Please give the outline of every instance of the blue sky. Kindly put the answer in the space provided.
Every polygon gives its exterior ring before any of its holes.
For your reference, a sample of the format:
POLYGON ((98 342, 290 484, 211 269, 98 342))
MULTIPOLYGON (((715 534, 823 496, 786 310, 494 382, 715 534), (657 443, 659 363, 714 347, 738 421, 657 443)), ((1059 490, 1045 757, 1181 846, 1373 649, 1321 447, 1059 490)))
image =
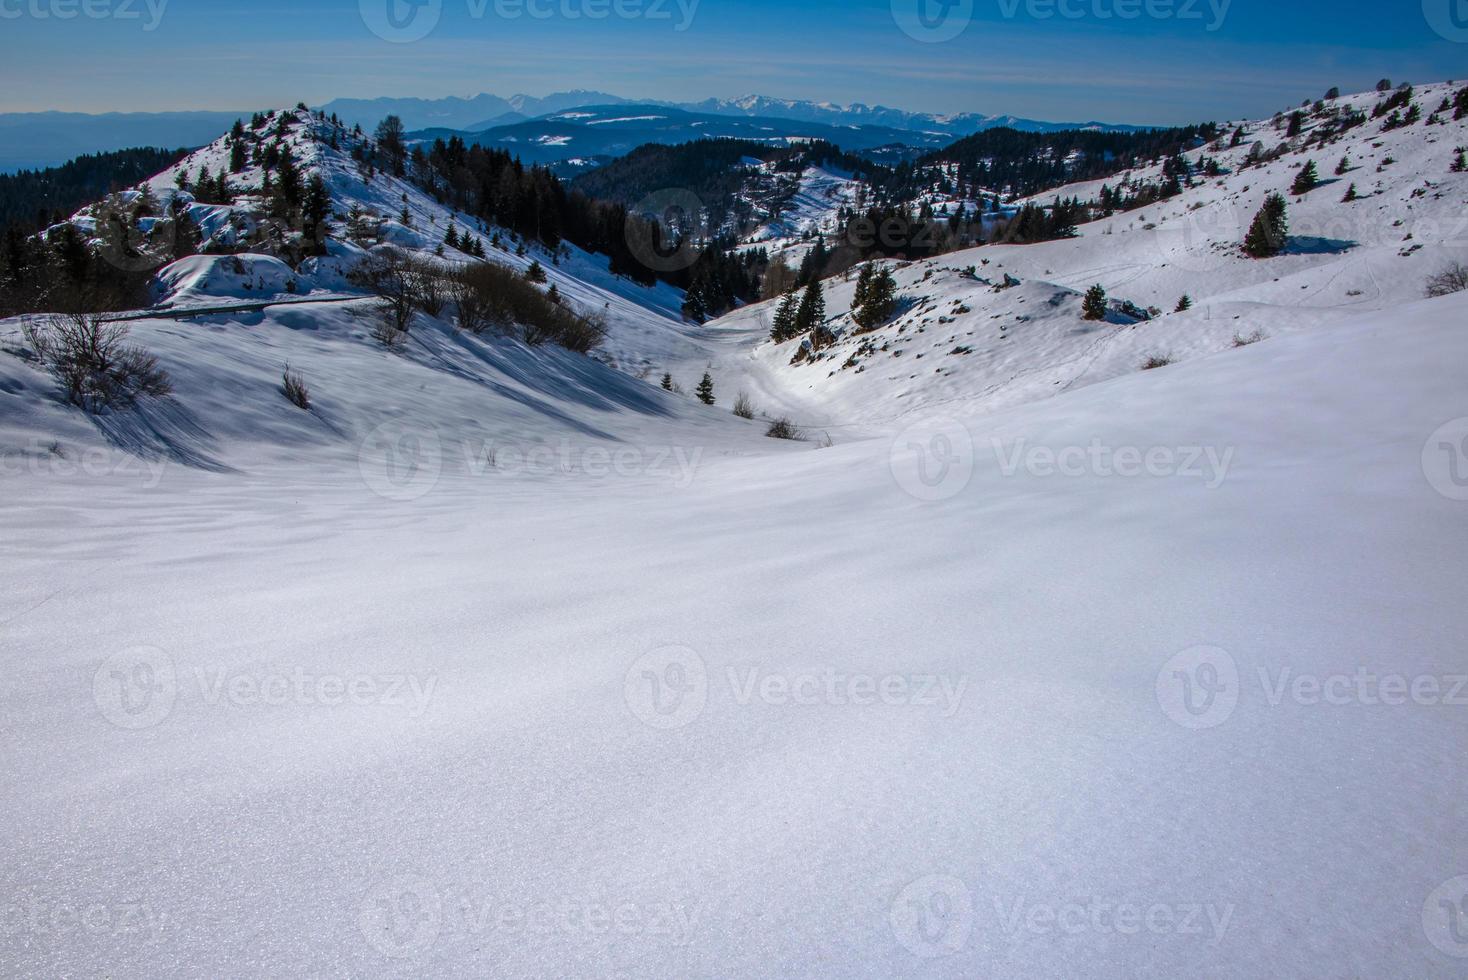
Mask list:
POLYGON ((344 97, 544 94, 570 88, 594 88, 633 98, 687 100, 754 93, 840 102, 878 103, 916 110, 1002 112, 1049 119, 1163 123, 1264 114, 1336 85, 1348 90, 1370 87, 1379 77, 1420 81, 1468 76, 1468 0, 1396 0, 1392 3, 1235 0, 523 0, 0 0, 0 111, 79 110, 247 109, 344 97), (385 25, 388 2, 409 32, 433 25, 421 39, 391 44, 368 25, 385 25), (914 20, 922 2, 927 21, 914 20))

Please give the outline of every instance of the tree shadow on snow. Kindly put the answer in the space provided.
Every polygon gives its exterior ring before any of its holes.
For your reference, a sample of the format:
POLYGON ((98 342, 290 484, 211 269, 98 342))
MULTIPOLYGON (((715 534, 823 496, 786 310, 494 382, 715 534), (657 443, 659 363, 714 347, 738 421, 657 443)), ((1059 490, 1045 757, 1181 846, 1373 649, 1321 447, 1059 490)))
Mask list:
POLYGON ((178 401, 170 397, 162 399, 142 399, 132 407, 88 416, 92 423, 109 443, 119 449, 145 459, 163 458, 181 465, 217 472, 231 472, 232 468, 215 458, 208 449, 214 442, 213 438, 178 401))

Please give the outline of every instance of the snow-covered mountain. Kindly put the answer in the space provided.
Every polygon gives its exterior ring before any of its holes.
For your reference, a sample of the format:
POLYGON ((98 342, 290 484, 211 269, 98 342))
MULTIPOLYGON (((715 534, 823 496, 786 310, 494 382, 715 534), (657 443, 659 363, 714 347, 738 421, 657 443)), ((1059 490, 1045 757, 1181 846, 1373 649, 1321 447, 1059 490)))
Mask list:
MULTIPOLYGON (((1453 170, 1468 123, 1436 108, 1462 84, 1418 87, 1419 119, 1384 132, 1380 118, 1308 145, 1329 116, 1243 122, 1244 138, 1188 151, 1197 168, 1177 197, 1082 225, 1076 237, 1027 246, 996 244, 916 262, 890 261, 900 306, 890 323, 856 334, 848 278, 824 283, 832 345, 792 365, 800 341, 769 341, 770 302, 697 325, 680 317, 681 294, 612 275, 605 258, 572 248, 554 255, 456 213, 410 182, 364 168, 318 116, 289 113, 284 137, 303 172, 329 187, 326 255, 295 260, 264 214, 263 173, 253 164, 233 176, 234 203, 207 205, 177 190, 177 176, 227 164, 223 139, 149 182, 163 208, 177 200, 219 250, 256 240, 271 252, 190 256, 161 270, 154 308, 133 313, 131 338, 173 376, 173 396, 92 415, 68 404, 27 346, 25 317, 0 321, 0 459, 4 464, 0 677, 8 750, 0 756, 7 844, 3 962, 14 975, 235 975, 254 971, 385 976, 1457 976, 1465 948, 1454 911, 1467 892, 1460 767, 1468 736, 1461 584, 1467 571, 1468 293, 1423 299, 1425 280, 1468 255, 1468 174, 1453 170), (440 263, 472 261, 443 242, 449 225, 490 246, 487 259, 523 273, 536 260, 565 302, 607 318, 597 357, 454 328, 451 314, 418 312, 407 344, 387 349, 371 335, 375 302, 343 273, 392 246, 440 263), (1282 255, 1251 260, 1239 248, 1249 221, 1270 192, 1286 192, 1292 233, 1282 255), (1115 303, 1101 322, 1082 318, 1080 291, 1099 283, 1115 303), (281 393, 286 364, 311 385, 306 411, 281 393), (763 415, 790 417, 808 440, 767 439, 763 415), (1325 184, 1287 194, 1308 157, 1325 184), (688 395, 707 371, 715 404, 688 395), (1255 142, 1278 156, 1245 166, 1255 142), (729 412, 742 391, 755 417, 729 412)), ((818 218, 846 178, 803 172, 805 217, 818 218)), ((1161 164, 1109 178, 1110 187, 1157 180, 1161 164)), ((1095 197, 1100 186, 1073 185, 1039 195, 1095 197)), ((1333 102, 1370 115, 1375 92, 1333 102)), ((70 223, 96 234, 95 207, 70 223)))
POLYGON ((836 126, 873 126, 958 137, 997 127, 1009 127, 1024 131, 1045 132, 1069 129, 1098 129, 1129 131, 1142 127, 1098 122, 1066 123, 1048 122, 1007 115, 988 115, 972 112, 948 114, 923 113, 857 103, 847 105, 753 95, 732 99, 710 99, 683 105, 687 109, 718 114, 785 118, 836 126))

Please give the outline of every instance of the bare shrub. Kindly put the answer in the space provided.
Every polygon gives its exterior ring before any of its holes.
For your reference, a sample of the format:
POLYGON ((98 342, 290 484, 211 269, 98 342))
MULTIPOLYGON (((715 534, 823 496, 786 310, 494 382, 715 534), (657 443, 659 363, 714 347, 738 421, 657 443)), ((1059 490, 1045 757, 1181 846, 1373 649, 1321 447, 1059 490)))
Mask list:
POLYGON ((765 434, 771 438, 791 440, 799 440, 804 438, 803 434, 787 417, 783 416, 772 421, 765 434))
POLYGON ((602 316, 580 314, 568 304, 556 302, 511 269, 493 262, 472 262, 446 273, 449 294, 453 300, 457 323, 462 328, 477 334, 491 328, 509 333, 518 323, 522 340, 531 345, 551 342, 579 353, 586 353, 601 343, 607 331, 602 316))
POLYGON ((750 397, 746 392, 741 391, 737 396, 732 409, 733 414, 741 418, 748 419, 754 419, 756 410, 750 397))
POLYGON ((1468 290, 1468 267, 1460 262, 1454 262, 1428 279, 1425 291, 1427 296, 1434 298, 1468 290))
POLYGON ((285 396, 291 403, 304 410, 309 410, 310 406, 309 390, 302 375, 297 372, 291 370, 288 364, 284 368, 282 379, 282 390, 285 396))
POLYGON ((1175 362, 1171 356, 1163 354, 1154 354, 1145 360, 1142 366, 1142 370, 1151 370, 1167 366, 1175 362))
POLYGON ((1265 338, 1264 333, 1260 330, 1256 330, 1247 336, 1236 333, 1233 338, 1232 345, 1235 349, 1251 345, 1259 342, 1265 338))
POLYGON ((350 280, 378 298, 377 312, 380 322, 373 331, 373 337, 388 346, 394 346, 402 340, 400 336, 408 331, 421 294, 419 261, 398 250, 382 250, 365 259, 351 273, 350 280))
POLYGON ((23 333, 38 361, 46 366, 63 386, 71 403, 88 411, 132 405, 138 397, 164 397, 172 393, 171 381, 154 357, 138 346, 125 343, 130 330, 125 323, 109 322, 96 315, 68 314, 26 323, 23 333))

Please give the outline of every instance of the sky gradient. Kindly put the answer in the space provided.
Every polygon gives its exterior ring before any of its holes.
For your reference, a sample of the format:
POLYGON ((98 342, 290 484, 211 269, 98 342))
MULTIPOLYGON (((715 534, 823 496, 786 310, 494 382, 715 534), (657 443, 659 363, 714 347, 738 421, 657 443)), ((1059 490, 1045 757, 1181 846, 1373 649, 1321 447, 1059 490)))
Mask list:
POLYGON ((918 111, 1008 113, 1051 120, 1165 123, 1258 116, 1339 85, 1344 91, 1368 88, 1382 76, 1422 82, 1468 75, 1468 0, 1423 0, 1267 3, 1257 0, 753 0, 410 0, 276 0, 0 0, 0 111, 147 111, 185 109, 243 110, 345 97, 545 94, 572 88, 598 89, 624 96, 682 101, 750 94, 887 105, 918 111), (395 23, 427 35, 404 44, 384 39, 395 23), (386 20, 386 4, 396 4, 397 21, 386 20))

